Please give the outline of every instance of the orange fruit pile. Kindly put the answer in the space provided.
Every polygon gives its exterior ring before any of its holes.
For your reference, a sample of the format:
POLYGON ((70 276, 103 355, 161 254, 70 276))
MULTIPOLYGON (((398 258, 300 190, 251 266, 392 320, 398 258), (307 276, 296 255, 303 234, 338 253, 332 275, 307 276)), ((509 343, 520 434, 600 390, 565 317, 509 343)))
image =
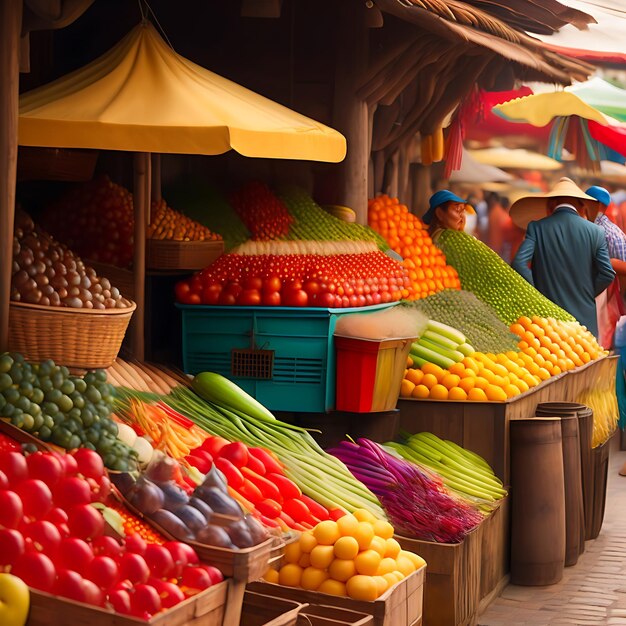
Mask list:
POLYGON ((432 241, 427 231, 427 227, 421 220, 411 213, 406 205, 400 204, 397 198, 382 195, 368 201, 368 222, 373 229, 385 238, 391 248, 403 257, 403 263, 408 272, 410 282, 404 299, 413 300, 432 295, 447 288, 460 289, 460 281, 456 270, 447 264, 444 254, 432 241))
POLYGON ((446 369, 432 363, 426 363, 420 368, 406 368, 401 387, 401 397, 408 398, 468 401, 505 401, 520 394, 558 374, 581 366, 602 356, 604 352, 590 332, 576 322, 565 322, 537 317, 530 318, 523 316, 509 328, 520 337, 519 350, 496 354, 477 352, 446 369))
POLYGON ((164 199, 152 202, 151 211, 151 220, 147 230, 147 237, 151 239, 163 239, 179 241, 220 241, 223 237, 212 232, 205 226, 193 220, 168 206, 164 199))

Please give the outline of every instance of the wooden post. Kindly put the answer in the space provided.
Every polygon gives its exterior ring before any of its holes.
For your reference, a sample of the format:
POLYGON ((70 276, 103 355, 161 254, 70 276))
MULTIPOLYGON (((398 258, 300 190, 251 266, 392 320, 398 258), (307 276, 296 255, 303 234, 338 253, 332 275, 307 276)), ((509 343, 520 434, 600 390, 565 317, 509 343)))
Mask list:
POLYGON ((412 177, 413 189, 412 212, 420 217, 424 214, 428 207, 428 198, 432 195, 431 182, 430 166, 424 166, 420 164, 414 164, 414 173, 412 177))
MULTIPOLYGON (((161 154, 152 154, 151 157, 152 161, 151 176, 151 201, 160 201, 162 196, 161 169, 161 154)), ((148 216, 148 223, 150 223, 150 219, 148 216)))
POLYGON ((133 200, 134 208, 134 285, 136 308, 131 321, 132 350, 135 358, 143 361, 145 353, 145 281, 146 267, 145 260, 147 215, 148 217, 150 209, 151 172, 151 161, 149 153, 136 153, 134 157, 134 196, 133 200))
POLYGON ((390 162, 390 172, 388 186, 389 191, 388 192, 389 196, 394 197, 398 197, 399 187, 399 153, 397 150, 391 155, 390 162))
POLYGON ((410 164, 407 141, 399 149, 398 187, 398 196, 401 202, 405 204, 409 202, 408 198, 409 194, 409 168, 410 164))
POLYGON ((0 0, 0 188, 0 353, 8 350, 9 328, 9 310, 11 286, 16 178, 18 111, 20 37, 22 17, 22 0, 0 0))
POLYGON ((336 65, 333 122, 333 126, 347 138, 347 156, 340 166, 341 170, 337 204, 348 206, 355 211, 357 223, 367 224, 367 210, 368 188, 367 184, 369 153, 368 146, 368 107, 365 101, 358 98, 356 94, 367 64, 368 44, 368 36, 369 32, 365 23, 365 6, 356 0, 345 0, 338 5, 336 48, 336 65))

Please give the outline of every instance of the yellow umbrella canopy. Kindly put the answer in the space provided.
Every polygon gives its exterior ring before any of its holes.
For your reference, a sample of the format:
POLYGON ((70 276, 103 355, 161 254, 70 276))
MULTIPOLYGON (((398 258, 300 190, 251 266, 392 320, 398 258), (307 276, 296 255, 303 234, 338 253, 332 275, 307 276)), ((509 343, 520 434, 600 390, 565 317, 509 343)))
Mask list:
POLYGON ((562 164, 554 159, 538 153, 523 149, 493 148, 476 150, 468 150, 469 154, 477 161, 481 163, 501 168, 508 169, 548 170, 556 170, 562 168, 562 164))
POLYGON ((253 92, 202 67, 177 54, 161 37, 151 23, 144 21, 137 26, 112 49, 88 65, 49 84, 26 93, 20 97, 18 132, 18 144, 26 146, 105 149, 126 151, 215 155, 234 150, 245 156, 339 162, 346 156, 346 140, 339 132, 253 92))

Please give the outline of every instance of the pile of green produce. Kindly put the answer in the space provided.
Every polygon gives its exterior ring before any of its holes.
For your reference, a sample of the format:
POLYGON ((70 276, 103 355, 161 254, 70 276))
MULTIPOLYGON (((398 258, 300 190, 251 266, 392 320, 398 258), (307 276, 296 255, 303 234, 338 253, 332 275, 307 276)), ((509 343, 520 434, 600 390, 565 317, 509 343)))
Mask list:
POLYGON ((346 222, 331 215, 322 209, 311 197, 306 191, 295 186, 286 186, 278 189, 278 195, 288 208, 295 221, 290 228, 288 239, 297 240, 315 240, 338 241, 344 240, 365 241, 374 241, 381 250, 387 250, 389 246, 383 237, 367 226, 346 222))
POLYGON ((495 475, 492 469, 484 459, 475 453, 465 449, 450 441, 441 439, 432 433, 423 432, 416 434, 404 434, 404 443, 390 442, 386 443, 384 447, 405 459, 433 471, 440 476, 446 487, 469 499, 483 503, 492 503, 503 498, 507 493, 502 483, 495 475))
POLYGON ((519 337, 510 332, 509 328, 498 318, 493 309, 468 291, 448 289, 428 297, 412 302, 408 306, 419 310, 432 319, 456 328, 464 334, 468 342, 479 352, 496 354, 518 349, 519 337))
POLYGON ((83 377, 73 376, 65 366, 58 366, 50 359, 37 364, 27 363, 21 354, 5 353, 0 356, 0 417, 7 418, 15 426, 30 433, 43 441, 52 443, 69 450, 80 447, 85 447, 98 452, 109 469, 127 471, 136 466, 136 452, 117 438, 118 430, 117 424, 111 419, 115 390, 107 381, 106 371, 100 370, 89 372, 83 377))
POLYGON ((509 325, 523 316, 537 316, 565 321, 575 321, 571 315, 545 297, 514 270, 486 245, 465 232, 447 229, 440 234, 435 243, 445 253, 448 263, 457 270, 462 288, 473 293, 495 310, 502 321, 509 325))

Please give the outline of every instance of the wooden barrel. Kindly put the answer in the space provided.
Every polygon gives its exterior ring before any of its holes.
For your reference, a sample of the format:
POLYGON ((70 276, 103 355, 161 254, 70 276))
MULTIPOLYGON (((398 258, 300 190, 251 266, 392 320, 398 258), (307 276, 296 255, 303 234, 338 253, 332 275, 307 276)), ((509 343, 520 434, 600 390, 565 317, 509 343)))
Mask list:
POLYGON ((550 414, 559 416, 570 415, 575 411, 579 422, 579 435, 583 514, 583 522, 581 526, 580 554, 584 553, 584 541, 593 538, 593 529, 592 525, 594 504, 594 478, 592 452, 593 420, 593 411, 585 405, 573 402, 545 402, 537 405, 536 414, 545 416, 550 414))
POLYGON ((565 508, 563 458, 560 417, 536 417, 531 419, 511 420, 510 425, 512 526, 511 531, 511 566, 510 583, 520 585, 548 585, 556 583, 562 579, 565 557, 565 508))
POLYGON ((561 417, 562 450, 563 456, 565 504, 566 540, 565 566, 571 566, 577 563, 580 552, 581 542, 584 548, 584 515, 582 489, 581 459, 578 424, 578 416, 574 415, 561 417))

